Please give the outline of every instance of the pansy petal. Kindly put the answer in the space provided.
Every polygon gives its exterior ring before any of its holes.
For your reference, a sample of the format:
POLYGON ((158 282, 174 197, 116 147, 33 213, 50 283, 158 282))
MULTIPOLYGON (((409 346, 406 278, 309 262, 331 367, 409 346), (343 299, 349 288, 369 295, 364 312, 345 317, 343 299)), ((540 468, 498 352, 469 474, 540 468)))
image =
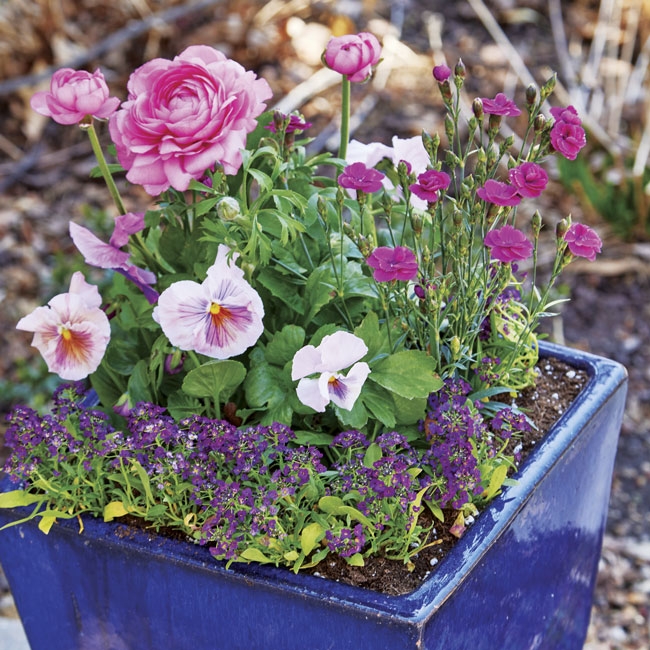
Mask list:
POLYGON ((194 341, 193 331, 205 321, 210 304, 206 293, 201 285, 192 281, 180 281, 174 283, 164 291, 159 297, 155 315, 171 344, 184 350, 193 349, 194 341))
POLYGON ((227 274, 237 279, 244 279, 244 274, 243 270, 237 267, 235 263, 239 256, 239 252, 230 253, 231 249, 227 246, 223 244, 219 244, 218 251, 214 264, 207 269, 207 276, 210 278, 219 279, 227 274))
POLYGON ((368 364, 364 362, 360 362, 355 364, 345 378, 341 375, 336 378, 336 381, 329 382, 329 395, 332 402, 341 408, 347 410, 351 410, 359 397, 362 387, 365 382, 370 371, 368 364))
POLYGON ((87 283, 82 273, 78 271, 73 273, 70 284, 69 292, 80 296, 80 297, 89 308, 100 308, 102 301, 97 286, 87 283))
POLYGON ((368 348, 362 339, 350 333, 343 331, 338 331, 330 335, 324 337, 318 348, 320 352, 322 361, 323 369, 332 372, 337 372, 350 366, 361 359, 368 352, 368 348))
POLYGON ((113 246, 103 242, 87 229, 71 221, 69 227, 70 235, 75 245, 81 253, 87 263, 100 268, 111 269, 123 267, 129 259, 129 253, 121 251, 113 246))
POLYGON ((319 379, 312 379, 304 378, 299 381, 296 391, 298 398, 304 405, 308 406, 318 412, 324 412, 326 407, 330 400, 323 395, 319 387, 319 379))
POLYGON ((293 359, 291 377, 293 381, 300 379, 314 373, 323 371, 321 355, 320 351, 312 345, 307 345, 296 352, 293 359))

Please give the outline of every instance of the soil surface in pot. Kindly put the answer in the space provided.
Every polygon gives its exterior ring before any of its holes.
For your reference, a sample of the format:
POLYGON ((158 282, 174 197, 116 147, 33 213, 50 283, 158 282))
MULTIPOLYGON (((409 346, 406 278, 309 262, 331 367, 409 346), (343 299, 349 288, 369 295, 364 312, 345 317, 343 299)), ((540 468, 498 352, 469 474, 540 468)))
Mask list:
MULTIPOLYGON (((331 554, 317 566, 304 571, 310 574, 392 595, 406 594, 416 589, 435 569, 459 539, 450 532, 457 515, 452 509, 444 511, 444 523, 434 519, 426 507, 419 517, 425 528, 434 525, 433 539, 440 542, 426 548, 413 558, 410 569, 403 562, 380 557, 366 558, 364 567, 351 566, 341 557, 331 554)), ((526 434, 519 440, 522 444, 520 466, 551 427, 570 405, 588 381, 586 372, 572 367, 559 360, 550 358, 541 360, 538 366, 539 374, 535 386, 522 391, 516 401, 516 405, 525 412, 537 427, 526 434)), ((143 528, 145 522, 139 518, 127 516, 119 519, 127 525, 117 528, 116 534, 122 537, 128 537, 135 533, 135 528, 143 528)), ((182 532, 172 529, 162 530, 158 534, 177 539, 186 539, 182 532)), ((511 402, 512 398, 502 395, 494 398, 506 402, 511 402)), ((473 519, 467 519, 467 526, 473 524, 473 519)))

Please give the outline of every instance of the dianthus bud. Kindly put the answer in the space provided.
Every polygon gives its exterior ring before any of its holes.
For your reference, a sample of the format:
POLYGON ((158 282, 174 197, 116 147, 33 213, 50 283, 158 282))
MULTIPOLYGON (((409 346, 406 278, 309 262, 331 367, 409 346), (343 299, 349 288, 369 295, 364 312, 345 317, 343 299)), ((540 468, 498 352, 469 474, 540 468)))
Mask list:
POLYGON ((454 123, 450 116, 446 114, 445 119, 445 130, 450 146, 453 141, 454 131, 454 123))
POLYGON ((527 105, 533 105, 537 98, 537 89, 534 84, 530 84, 527 88, 525 93, 527 105))
POLYGON ((563 219, 557 223, 556 228, 556 238, 558 241, 562 241, 569 227, 568 219, 563 219))
POLYGON ((462 224, 462 214, 459 210, 455 210, 453 216, 453 223, 456 228, 460 228, 462 224))
POLYGON ((462 79, 464 79, 466 75, 466 69, 464 64, 461 59, 459 59, 454 69, 454 72, 455 76, 459 77, 462 79))
POLYGON ((285 127, 285 122, 286 116, 281 112, 277 110, 273 112, 273 116, 272 120, 275 128, 275 132, 281 132, 285 127))
POLYGON ((240 207, 238 201, 232 197, 224 197, 217 203, 217 214, 220 219, 224 221, 232 221, 238 217, 241 213, 240 207))
POLYGON ((542 220, 539 211, 535 211, 532 217, 531 224, 532 222, 532 228, 534 236, 538 235, 541 229, 542 220))
POLYGON ((457 357, 459 353, 461 348, 461 344, 460 340, 458 336, 454 336, 450 341, 449 347, 455 359, 457 357))
POLYGON ((472 108, 474 115, 477 119, 482 119, 484 115, 483 104, 482 99, 477 97, 473 101, 472 108))
POLYGON ((490 113, 489 120, 489 129, 493 131, 497 131, 500 127, 502 118, 501 115, 491 114, 490 113))
POLYGON ((556 84, 557 78, 555 72, 552 77, 543 85, 540 93, 540 97, 542 101, 546 100, 554 90, 556 84))
POLYGON ((544 128, 546 123, 546 119, 544 115, 540 113, 535 119, 534 125, 534 129, 537 133, 538 132, 542 131, 544 128))
POLYGON ((438 149, 434 145, 434 141, 430 134, 425 130, 423 130, 421 135, 422 139, 423 145, 429 156, 432 161, 438 149))
POLYGON ((317 210, 320 216, 326 221, 327 215, 327 203, 323 196, 319 196, 317 202, 317 210))

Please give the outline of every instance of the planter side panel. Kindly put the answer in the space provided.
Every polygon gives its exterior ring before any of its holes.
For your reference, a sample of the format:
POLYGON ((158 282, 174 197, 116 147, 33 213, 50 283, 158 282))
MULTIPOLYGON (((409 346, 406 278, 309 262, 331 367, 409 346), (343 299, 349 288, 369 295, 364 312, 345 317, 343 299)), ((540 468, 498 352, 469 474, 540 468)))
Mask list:
POLYGON ((150 553, 76 534, 73 530, 52 530, 48 536, 43 535, 33 522, 3 531, 0 541, 0 555, 32 650, 244 650, 271 648, 278 650, 305 648, 316 650, 368 647, 374 650, 415 649, 417 627, 379 619, 376 614, 363 614, 350 607, 297 594, 287 594, 271 586, 257 584, 215 569, 206 551, 206 567, 202 568, 150 553))
POLYGON ((533 492, 509 527, 483 555, 475 568, 429 619, 425 631, 425 648, 467 648, 490 650, 505 648, 512 650, 577 650, 583 647, 588 625, 607 512, 615 454, 626 393, 624 384, 609 399, 587 424, 585 429, 561 457, 533 492))

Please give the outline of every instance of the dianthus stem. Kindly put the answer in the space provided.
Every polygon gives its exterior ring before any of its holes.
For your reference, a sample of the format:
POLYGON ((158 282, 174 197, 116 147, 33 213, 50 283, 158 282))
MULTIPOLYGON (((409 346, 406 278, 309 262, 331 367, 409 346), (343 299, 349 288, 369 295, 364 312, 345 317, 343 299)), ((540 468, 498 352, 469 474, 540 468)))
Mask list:
POLYGON ((339 151, 339 158, 345 160, 346 156, 349 137, 350 104, 350 82, 346 75, 342 75, 342 95, 341 118, 341 135, 339 151))

